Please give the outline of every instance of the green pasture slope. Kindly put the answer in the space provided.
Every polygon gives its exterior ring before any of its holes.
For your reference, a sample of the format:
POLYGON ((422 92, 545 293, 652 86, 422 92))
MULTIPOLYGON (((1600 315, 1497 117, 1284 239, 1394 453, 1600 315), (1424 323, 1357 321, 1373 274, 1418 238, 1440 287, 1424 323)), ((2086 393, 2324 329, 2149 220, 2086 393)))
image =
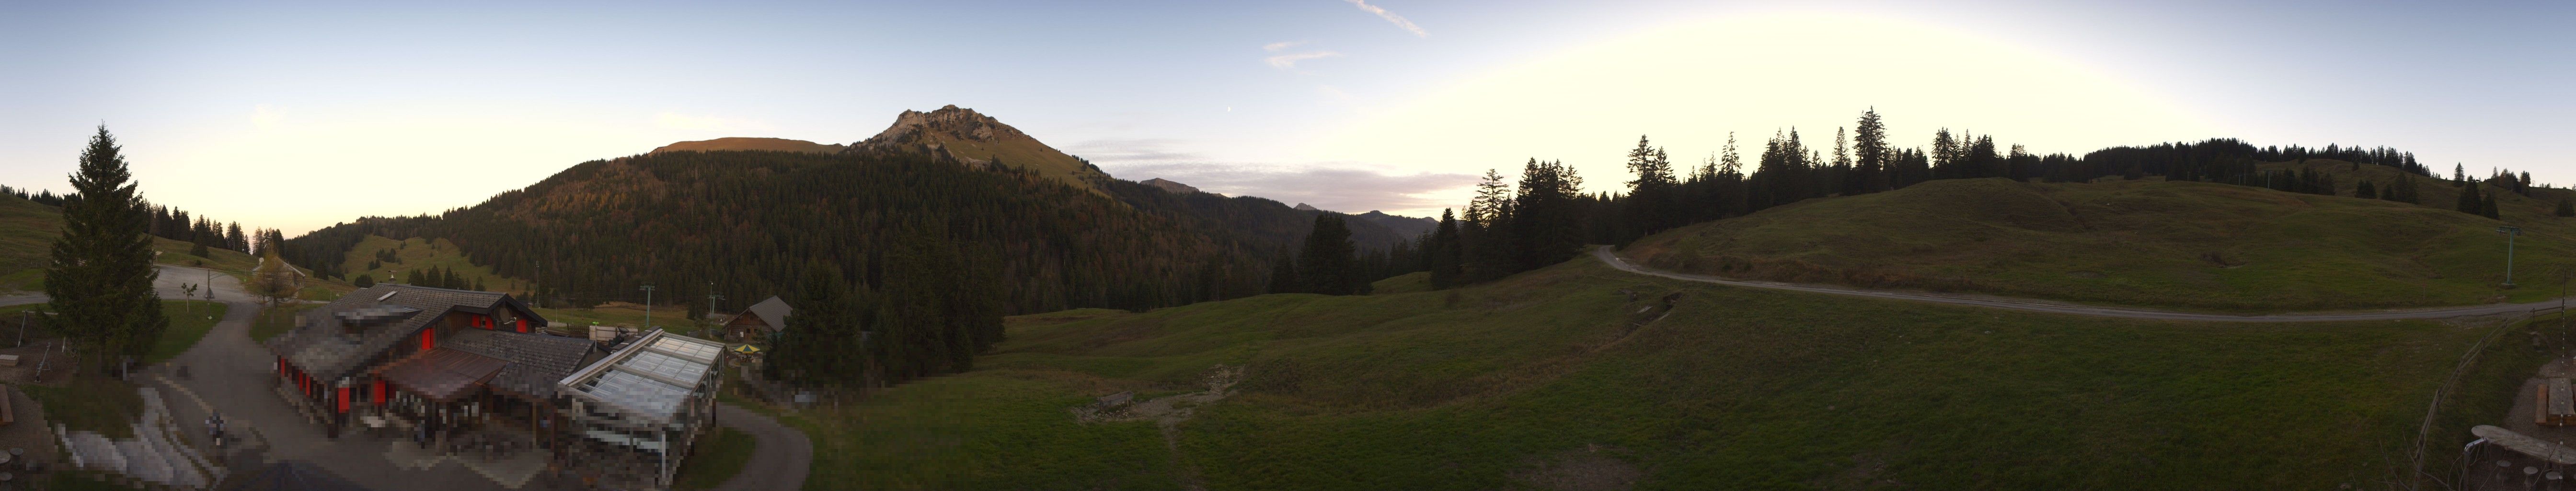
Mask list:
MULTIPOLYGON (((863 402, 816 408, 782 418, 815 437, 817 458, 807 488, 998 489, 1545 489, 1751 489, 1906 487, 1928 489, 2332 489, 2397 479, 2432 391, 2487 328, 2422 322, 2234 324, 2115 320, 1721 287, 1618 273, 1587 258, 1471 288, 1364 296, 1268 295, 1134 313, 1086 310, 1014 317, 1008 339, 971 372, 899 385, 863 402), (1140 400, 1195 391, 1202 375, 1217 365, 1249 367, 1234 396, 1195 408, 1167 442, 1154 421, 1079 424, 1069 410, 1105 394, 1135 390, 1140 400), (1661 319, 1660 297, 1677 291, 1678 305, 1661 319)), ((2543 355, 2511 337, 2492 346, 2453 406, 2481 414, 2445 415, 2430 445, 2439 464, 2466 439, 2465 425, 2495 418, 2543 355)))
POLYGON ((342 269, 353 282, 358 274, 369 274, 378 282, 401 282, 401 276, 415 269, 438 267, 451 269, 468 282, 482 281, 486 289, 519 294, 526 286, 525 282, 493 273, 489 267, 473 264, 455 244, 444 239, 431 240, 420 238, 400 240, 370 235, 349 250, 343 258, 342 269), (367 266, 378 252, 390 249, 394 250, 399 263, 382 263, 371 272, 367 266))
POLYGON ((2274 312, 2462 305, 2555 298, 2563 277, 2576 269, 2576 220, 2552 216, 2558 189, 2528 198, 2506 192, 2498 202, 2504 221, 2450 211, 2457 190, 2444 182, 2417 177, 2425 206, 2349 197, 2359 176, 2377 176, 2382 184, 2397 171, 2382 167, 2320 162, 2311 166, 2338 172, 2344 196, 2297 194, 2251 187, 2194 182, 2112 181, 2084 184, 2019 183, 2000 179, 1932 181, 1892 192, 1810 200, 1740 217, 1689 226, 1641 239, 1621 252, 1631 260, 1660 268, 1740 278, 1977 293, 2110 304, 2209 310, 2274 312), (2503 289, 2507 241, 2495 229, 2511 224, 2530 231, 2516 240, 2515 280, 2523 288, 2503 289))
MULTIPOLYGON (((0 291, 43 291, 43 268, 49 259, 53 241, 61 234, 60 210, 13 196, 0 196, 0 291)), ((257 260, 244 253, 219 249, 210 250, 211 257, 199 257, 188 254, 191 244, 155 237, 154 250, 161 253, 156 259, 159 263, 205 267, 222 271, 246 272, 256 266, 257 260)))

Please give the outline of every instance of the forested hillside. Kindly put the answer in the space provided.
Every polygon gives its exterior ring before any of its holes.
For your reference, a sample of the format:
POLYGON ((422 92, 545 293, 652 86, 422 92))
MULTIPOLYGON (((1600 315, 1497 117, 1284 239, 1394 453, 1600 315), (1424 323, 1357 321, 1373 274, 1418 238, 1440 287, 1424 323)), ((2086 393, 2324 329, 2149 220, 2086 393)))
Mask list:
MULTIPOLYGON (((1311 226, 1313 213, 1292 211, 1271 200, 1198 194, 1184 197, 1125 180, 1104 182, 1116 199, 1014 168, 976 169, 911 153, 672 152, 583 163, 524 189, 499 194, 484 203, 431 216, 361 219, 288 240, 287 257, 298 265, 339 264, 347 250, 370 235, 445 239, 500 276, 541 281, 542 300, 579 304, 638 299, 643 282, 657 282, 659 299, 702 299, 710 289, 737 300, 787 293, 814 264, 834 264, 856 285, 875 286, 892 230, 911 225, 952 240, 973 263, 998 265, 1007 311, 1032 312, 1078 307, 1149 308, 1263 293, 1272 255, 1311 226)), ((1368 240, 1397 240, 1379 228, 1368 240)))

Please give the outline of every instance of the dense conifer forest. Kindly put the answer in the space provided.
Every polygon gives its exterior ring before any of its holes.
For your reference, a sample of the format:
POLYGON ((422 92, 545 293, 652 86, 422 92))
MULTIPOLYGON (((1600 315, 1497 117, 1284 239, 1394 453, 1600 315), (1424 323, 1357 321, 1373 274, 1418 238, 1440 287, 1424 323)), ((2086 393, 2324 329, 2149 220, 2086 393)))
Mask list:
MULTIPOLYGON (((538 282, 536 300, 562 306, 638 300, 637 285, 656 281, 664 299, 705 297, 708 288, 735 300, 792 294, 815 265, 832 265, 854 289, 882 289, 893 229, 912 226, 949 242, 971 263, 997 265, 1000 303, 1012 314, 1082 307, 1141 309, 1266 293, 1272 255, 1307 234, 1316 213, 1292 210, 1270 199, 1174 193, 1127 181, 1108 181, 1108 197, 1007 168, 979 170, 915 155, 875 154, 835 155, 747 152, 670 152, 583 163, 527 188, 500 193, 481 204, 432 216, 361 219, 289 239, 282 251, 291 262, 311 268, 335 263, 366 235, 446 238, 474 261, 506 276, 538 282)), ((1411 245, 1380 227, 1354 223, 1353 238, 1377 264, 1389 263, 1387 250, 1411 245)))

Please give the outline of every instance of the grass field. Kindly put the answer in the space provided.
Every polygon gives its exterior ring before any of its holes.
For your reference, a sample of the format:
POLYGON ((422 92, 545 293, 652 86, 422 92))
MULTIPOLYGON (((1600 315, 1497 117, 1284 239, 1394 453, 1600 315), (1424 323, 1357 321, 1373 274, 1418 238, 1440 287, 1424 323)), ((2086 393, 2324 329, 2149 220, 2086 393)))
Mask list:
POLYGON ((432 242, 424 239, 414 238, 399 241, 379 236, 369 236, 346 253, 342 266, 350 281, 360 274, 369 274, 378 282, 400 282, 410 270, 437 267, 449 268, 470 283, 480 280, 488 290, 507 292, 523 297, 528 282, 495 274, 488 267, 472 264, 454 244, 442 239, 432 242), (395 263, 383 263, 373 270, 367 268, 368 262, 375 259, 377 252, 393 248, 400 261, 395 263))
POLYGON ((221 318, 227 309, 227 305, 217 302, 174 300, 164 300, 163 305, 164 314, 170 321, 169 325, 141 363, 145 364, 160 363, 181 354, 201 340, 221 318))
MULTIPOLYGON (((1212 489, 1545 489, 1568 483, 1628 483, 1636 489, 1769 489, 1903 487, 1938 489, 2246 488, 2315 489, 2371 485, 2398 475, 2429 397, 2486 327, 2418 322, 2227 324, 2112 320, 1718 287, 1623 274, 1585 259, 1458 291, 1353 296, 1269 295, 1134 313, 1089 309, 1011 318, 1009 338, 971 372, 905 384, 858 403, 814 408, 782 418, 816 439, 811 488, 1049 489, 1174 489, 1191 482, 1212 489), (1190 392, 1201 375, 1219 364, 1250 367, 1235 396, 1203 406, 1179 425, 1169 449, 1154 421, 1079 424, 1068 410, 1115 391, 1136 391, 1140 399, 1190 392), (1655 298, 1682 291, 1677 307, 1659 321, 1655 298)), ((2546 357, 2511 337, 2490 347, 2429 444, 2439 456, 2467 441, 2466 423, 2500 418, 2518 383, 2546 357)))
POLYGON ((677 473, 673 489, 715 489, 737 474, 749 460, 757 446, 756 438, 748 434, 725 428, 719 428, 710 434, 704 435, 677 473))
POLYGON ((70 430, 93 431, 112 438, 133 438, 131 423, 141 416, 143 403, 134 384, 106 376, 93 374, 76 378, 62 387, 22 384, 15 386, 43 405, 47 423, 60 423, 70 430))
MULTIPOLYGON (((48 260, 52 244, 60 233, 61 221, 59 210, 13 196, 0 196, 0 291, 42 291, 42 269, 48 260)), ((161 253, 156 259, 158 263, 197 266, 228 271, 247 271, 256 266, 256 260, 247 254, 215 248, 209 252, 212 257, 200 257, 187 254, 191 248, 190 244, 155 237, 153 249, 161 253)))
MULTIPOLYGON (((2448 210, 2454 187, 2418 177, 2427 206, 2343 197, 2286 193, 2250 187, 2193 182, 2115 181, 2086 184, 2017 183, 1998 179, 1933 181, 1894 192, 1810 200, 1728 220, 1696 225, 1645 238, 1621 252, 1632 260, 1667 269, 1743 278, 1929 290, 1962 291, 2086 302, 2233 311, 2294 311, 2459 305, 2554 298, 2564 274, 2576 272, 2576 223, 2551 215, 2552 194, 2536 199, 2505 193, 2499 204, 2507 220, 2499 221, 2448 210), (2511 223, 2529 231, 2516 242, 2515 280, 2524 288, 2503 289, 2507 243, 2495 228, 2511 223)), ((2317 167, 2364 175, 2331 163, 2316 163, 2317 167)), ((2338 177, 2348 190, 2357 179, 2347 173, 2338 177)), ((2391 176, 2394 169, 2363 166, 2391 176)))

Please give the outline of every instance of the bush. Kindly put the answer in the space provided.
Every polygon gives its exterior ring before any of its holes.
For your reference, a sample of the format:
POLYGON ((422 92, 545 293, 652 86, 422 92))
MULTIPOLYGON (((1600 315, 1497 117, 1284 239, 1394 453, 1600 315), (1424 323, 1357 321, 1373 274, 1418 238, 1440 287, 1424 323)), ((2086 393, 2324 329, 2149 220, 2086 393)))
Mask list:
POLYGON ((371 287, 375 285, 375 281, 369 274, 360 274, 351 282, 358 287, 363 288, 371 287))

